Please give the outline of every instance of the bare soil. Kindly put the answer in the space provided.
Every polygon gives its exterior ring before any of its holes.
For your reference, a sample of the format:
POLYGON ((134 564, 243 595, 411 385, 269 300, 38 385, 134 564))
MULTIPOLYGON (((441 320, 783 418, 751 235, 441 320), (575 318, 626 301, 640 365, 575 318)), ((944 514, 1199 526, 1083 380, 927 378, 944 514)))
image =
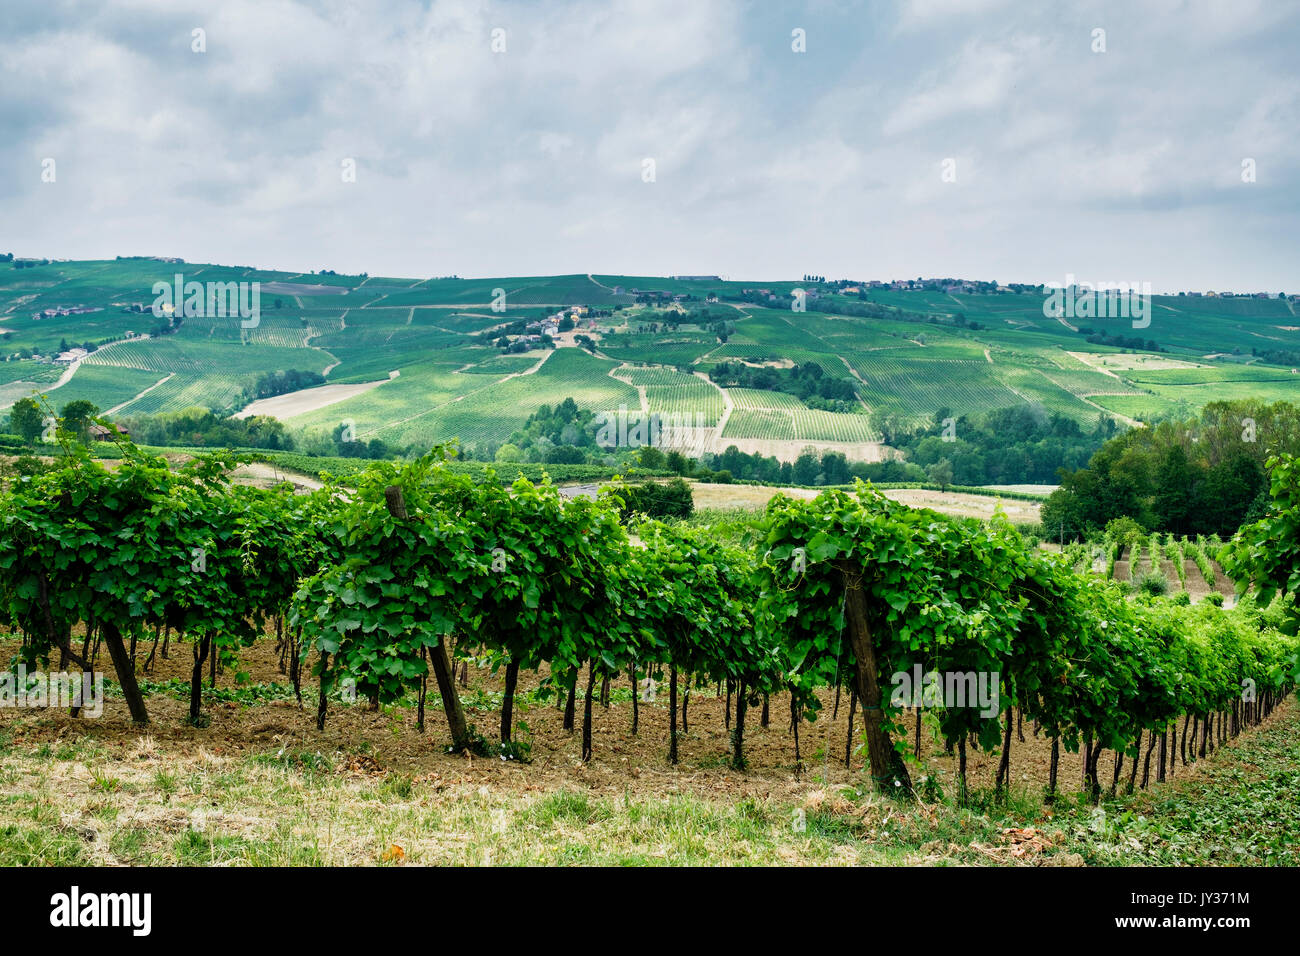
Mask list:
MULTIPOLYGON (((799 797, 812 779, 827 785, 867 785, 858 714, 849 765, 845 766, 849 700, 842 696, 836 716, 834 692, 823 693, 819 719, 799 724, 801 760, 796 760, 787 694, 771 697, 769 727, 761 727, 761 706, 748 711, 744 747, 748 765, 743 773, 730 768, 725 688, 695 688, 688 703, 689 732, 679 734, 680 762, 675 768, 667 762, 668 715, 666 686, 659 687, 656 701, 639 704, 639 734, 631 734, 630 684, 626 675, 612 683, 619 699, 607 706, 593 702, 594 758, 586 765, 581 760, 582 701, 577 706, 577 732, 564 731, 561 712, 551 703, 516 703, 516 719, 526 723, 533 756, 530 764, 445 754, 448 729, 436 703, 426 711, 426 731, 418 732, 413 705, 370 709, 368 702, 330 705, 325 731, 315 730, 316 686, 305 676, 302 708, 293 699, 253 703, 205 702, 210 725, 200 729, 186 724, 187 702, 164 692, 149 695, 150 734, 161 752, 192 756, 203 752, 233 756, 287 750, 332 754, 343 771, 360 765, 366 773, 392 771, 420 779, 485 784, 525 791, 580 787, 603 793, 689 793, 707 797, 751 795, 779 799, 799 797)), ((15 741, 31 745, 88 737, 121 757, 137 746, 142 730, 130 721, 124 701, 110 697, 99 719, 72 718, 63 710, 26 711, 0 710, 0 727, 11 731, 15 741)), ((1048 782, 1051 742, 1023 723, 1024 742, 1012 733, 1011 770, 1014 787, 1038 793, 1048 782)), ((468 686, 460 690, 470 720, 489 741, 498 736, 500 678, 470 662, 468 686)), ((957 781, 956 757, 947 755, 927 718, 921 734, 921 766, 911 771, 916 782, 930 774, 951 794, 957 781)), ((272 636, 244 651, 238 664, 251 684, 286 684, 272 636)), ((190 678, 192 645, 174 641, 167 660, 157 659, 151 673, 140 675, 150 681, 190 678)), ((968 753, 968 780, 971 788, 992 787, 1000 757, 971 748, 968 753)), ((1082 758, 1062 750, 1058 784, 1063 793, 1081 787, 1082 758)), ((539 674, 520 674, 520 695, 538 687, 539 674)), ((909 712, 898 736, 914 742, 915 716, 909 712)), ((218 673, 218 688, 236 688, 234 669, 218 673)), ((7 660, 18 647, 12 637, 0 640, 0 658, 7 660)), ((1114 754, 1103 757, 1103 783, 1108 785, 1114 754)), ((143 663, 150 646, 142 641, 136 659, 143 663)), ((1175 774, 1198 773, 1196 767, 1179 765, 1175 774)))
POLYGON ((302 389, 269 398, 256 400, 232 416, 240 419, 256 415, 269 415, 283 420, 308 413, 349 399, 373 389, 392 379, 384 379, 365 383, 325 385, 302 389))

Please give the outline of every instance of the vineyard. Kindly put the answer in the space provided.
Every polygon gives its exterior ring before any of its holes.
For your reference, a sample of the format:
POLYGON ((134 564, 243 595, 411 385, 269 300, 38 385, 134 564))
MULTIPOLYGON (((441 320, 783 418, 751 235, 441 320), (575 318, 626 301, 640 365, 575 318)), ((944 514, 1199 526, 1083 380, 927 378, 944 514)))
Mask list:
MULTIPOLYGON (((865 486, 800 500, 778 495, 741 539, 700 526, 620 519, 617 486, 595 498, 565 498, 550 483, 480 481, 434 454, 405 466, 379 462, 356 474, 346 496, 330 485, 308 495, 229 484, 225 457, 199 458, 174 471, 125 444, 118 466, 108 471, 72 446, 53 468, 10 486, 0 499, 0 606, 26 666, 97 668, 106 655, 131 718, 140 726, 152 720, 145 690, 158 657, 187 644, 193 669, 175 688, 194 728, 208 724, 216 672, 235 672, 270 643, 299 705, 313 708, 318 732, 355 697, 375 708, 412 707, 417 727, 451 751, 527 763, 532 725, 552 718, 515 711, 554 702, 556 722, 580 737, 582 763, 603 759, 593 711, 621 692, 636 737, 643 710, 665 721, 662 758, 667 767, 680 761, 690 702, 724 690, 729 764, 739 772, 748 767, 747 729, 776 715, 788 729, 788 759, 800 766, 821 721, 848 709, 847 761, 857 712, 871 781, 880 790, 913 800, 927 789, 922 730, 956 760, 956 798, 968 799, 968 759, 995 755, 994 792, 1010 789, 1017 745, 1029 727, 1051 747, 1046 799, 1057 797, 1064 756, 1078 753, 1089 799, 1148 786, 1264 720, 1294 689, 1299 641, 1286 633, 1295 609, 1286 585, 1294 570, 1272 541, 1293 539, 1299 474, 1288 461, 1274 468, 1278 513, 1215 552, 1234 576, 1255 586, 1233 609, 1139 596, 1076 568, 1080 552, 1056 555, 1031 545, 1003 520, 984 524, 906 507, 865 486), (993 699, 972 703, 897 693, 897 674, 983 674, 993 681, 993 699), (470 667, 497 674, 496 732, 489 741, 461 695, 470 667)), ((1141 542, 1203 561, 1214 542, 1141 542)))
POLYGON ((1098 540, 1070 543, 1062 552, 1073 569, 1080 573, 1091 571, 1155 595, 1169 595, 1178 602, 1208 599, 1217 604, 1230 606, 1236 601, 1236 589, 1220 562, 1232 560, 1232 549, 1217 536, 1177 537, 1171 534, 1147 533, 1136 527, 1129 527, 1118 533, 1111 533, 1098 540))
POLYGON ((668 420, 704 428, 715 427, 724 410, 724 401, 718 388, 696 376, 663 366, 625 366, 614 369, 611 375, 621 381, 644 390, 649 413, 672 417, 668 420))
POLYGON ((236 318, 193 316, 161 335, 149 309, 152 282, 174 277, 171 264, 126 261, 53 263, 38 270, 0 270, 0 305, 7 351, 0 380, 0 410, 34 392, 48 391, 56 407, 80 397, 129 416, 200 406, 228 412, 242 407, 248 388, 266 371, 317 371, 331 384, 387 383, 320 408, 307 402, 285 413, 288 428, 325 433, 350 420, 369 438, 422 448, 456 438, 470 444, 503 443, 533 411, 571 396, 593 412, 633 406, 640 387, 652 412, 703 416, 713 430, 726 410, 716 390, 686 377, 726 361, 783 369, 810 364, 853 389, 862 415, 788 406, 775 390, 765 397, 739 396, 723 435, 700 436, 701 449, 721 453, 732 439, 744 450, 793 458, 809 445, 875 461, 886 419, 915 428, 946 407, 957 417, 1028 404, 1071 418, 1090 430, 1105 413, 1129 424, 1191 414, 1211 400, 1247 396, 1268 400, 1294 398, 1300 383, 1289 368, 1251 352, 1300 348, 1300 328, 1278 323, 1286 304, 1264 299, 1207 301, 1156 296, 1152 335, 1162 352, 1127 351, 1100 344, 1042 314, 1042 296, 946 294, 875 289, 854 297, 825 287, 803 313, 790 309, 791 281, 763 283, 772 297, 755 306, 744 284, 641 277, 508 277, 465 280, 312 275, 186 263, 187 280, 264 283, 260 325, 246 330, 236 318), (590 309, 578 331, 594 343, 591 354, 564 341, 536 375, 530 354, 503 354, 488 331, 535 322, 570 304, 590 309), (60 348, 87 342, 100 346, 54 391, 65 367, 53 361, 60 348), (619 366, 658 368, 664 375, 626 387, 619 366), (646 305, 632 289, 662 291, 684 300, 646 305), (703 325, 690 314, 711 294, 719 296, 703 325), (38 317, 34 311, 71 305, 96 311, 38 317), (496 288, 505 291, 505 312, 492 308, 496 288), (106 367, 128 370, 114 383, 106 367))

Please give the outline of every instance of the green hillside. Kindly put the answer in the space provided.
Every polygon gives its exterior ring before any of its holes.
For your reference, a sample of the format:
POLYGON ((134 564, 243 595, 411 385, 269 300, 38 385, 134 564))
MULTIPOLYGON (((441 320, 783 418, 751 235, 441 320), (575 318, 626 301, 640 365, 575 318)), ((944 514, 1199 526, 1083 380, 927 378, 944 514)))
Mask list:
POLYGON ((572 396, 583 408, 643 410, 684 416, 706 428, 717 451, 729 443, 804 442, 863 454, 862 447, 879 439, 883 422, 927 422, 943 407, 960 416, 1029 402, 1091 426, 1102 414, 1136 422, 1189 413, 1220 398, 1300 399, 1300 326, 1294 301, 1276 298, 1155 296, 1150 325, 1135 331, 1127 320, 1091 320, 1088 329, 1044 316, 1039 293, 972 294, 866 288, 845 293, 834 284, 584 275, 474 279, 411 279, 275 272, 257 269, 133 259, 0 268, 0 408, 39 391, 57 405, 82 397, 126 416, 200 405, 230 413, 244 406, 260 374, 286 370, 322 373, 330 385, 380 384, 324 406, 306 397, 277 413, 291 426, 327 429, 351 420, 362 437, 379 437, 390 444, 503 441, 538 407, 572 396), (180 274, 189 282, 262 282, 260 323, 243 329, 238 316, 186 318, 175 327, 151 314, 152 285, 180 274), (780 390, 717 387, 707 376, 720 362, 778 369, 814 364, 826 378, 845 382, 852 399, 827 407, 780 390), (521 325, 574 306, 588 307, 575 331, 595 342, 592 354, 561 335, 557 350, 524 346, 521 325), (1133 352, 1094 340, 1096 334, 1141 338, 1145 349, 1133 352), (61 350, 98 346, 74 368, 55 360, 61 350), (803 312, 790 309, 791 289, 811 289, 803 312), (523 353, 503 354, 502 344, 516 344, 523 353))

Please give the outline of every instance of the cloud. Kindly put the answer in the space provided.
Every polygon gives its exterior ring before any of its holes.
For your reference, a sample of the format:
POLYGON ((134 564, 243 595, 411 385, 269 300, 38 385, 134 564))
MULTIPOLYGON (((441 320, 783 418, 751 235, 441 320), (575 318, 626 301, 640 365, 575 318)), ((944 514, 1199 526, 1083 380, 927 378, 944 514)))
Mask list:
POLYGON ((22 255, 101 257, 148 252, 300 270, 323 267, 388 275, 715 272, 766 278, 811 273, 865 277, 935 273, 1014 278, 1141 271, 1168 285, 1200 283, 1213 262, 1215 287, 1295 284, 1295 211, 1300 202, 1300 65, 1294 56, 1300 13, 1288 5, 1248 0, 1229 9, 1206 0, 1016 6, 996 0, 914 0, 905 4, 816 2, 798 12, 742 0, 496 3, 485 0, 393 0, 364 4, 317 0, 233 0, 216 6, 189 0, 54 0, 8 12, 0 43, 0 216, 9 250, 22 255), (795 24, 808 30, 808 52, 793 53, 788 39, 795 24), (41 158, 57 158, 58 183, 40 182, 41 158), (1257 160, 1258 183, 1240 183, 1241 158, 1257 160), (1108 53, 1091 53, 1090 30, 1107 29, 1108 53), (941 181, 943 158, 957 158, 958 182, 941 181), (207 53, 191 52, 193 28, 206 30, 207 53), (643 158, 656 159, 656 182, 641 181, 643 158), (344 158, 356 160, 357 182, 340 178, 344 158), (492 52, 492 30, 505 30, 505 53, 492 52))
POLYGON ((883 131, 886 135, 894 135, 974 111, 992 111, 1004 106, 1017 81, 1032 67, 1045 46, 1037 38, 1020 36, 999 44, 990 44, 975 40, 969 42, 942 71, 932 71, 921 82, 918 89, 907 96, 885 120, 883 131))
POLYGON ((964 21, 978 15, 986 16, 1007 5, 1008 0, 905 0, 899 13, 898 22, 899 31, 917 30, 964 21))

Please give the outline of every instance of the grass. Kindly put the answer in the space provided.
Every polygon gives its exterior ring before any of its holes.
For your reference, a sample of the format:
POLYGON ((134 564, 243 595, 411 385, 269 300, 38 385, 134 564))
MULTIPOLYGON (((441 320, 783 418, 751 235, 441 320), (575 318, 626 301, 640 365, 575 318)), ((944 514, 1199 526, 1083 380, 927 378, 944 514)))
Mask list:
POLYGON ((1227 744, 1206 767, 1204 772, 1181 782, 1176 775, 1172 785, 1144 791, 1100 809, 1075 809, 1068 817, 1069 833, 1088 863, 1102 865, 1300 865, 1300 747, 1297 743, 1300 716, 1294 708, 1277 719, 1227 744))
POLYGON ((1226 745, 1199 772, 1095 808, 1071 794, 1049 810, 1028 787, 1002 794, 973 788, 964 807, 918 772, 919 802, 905 805, 855 786, 825 786, 811 773, 795 798, 773 799, 753 792, 728 798, 666 786, 659 792, 592 792, 577 778, 547 787, 489 786, 460 777, 357 770, 358 756, 284 747, 248 753, 172 753, 149 737, 139 738, 115 758, 92 740, 57 755, 47 744, 0 746, 0 865, 225 865, 280 866, 428 864, 455 865, 751 865, 1154 864, 1291 864, 1300 863, 1300 711, 1290 706, 1266 725, 1226 745))
POLYGON ((909 808, 856 791, 828 792, 810 788, 803 806, 794 806, 751 796, 730 803, 687 793, 658 795, 594 794, 570 787, 534 794, 472 786, 446 786, 391 771, 377 779, 338 773, 332 756, 304 751, 273 751, 242 757, 171 757, 145 748, 110 777, 82 764, 52 764, 36 750, 4 755, 5 768, 17 770, 17 783, 4 786, 0 809, 0 865, 148 864, 153 865, 348 865, 394 863, 396 845, 403 862, 437 864, 721 865, 915 862, 942 841, 969 844, 953 852, 956 859, 977 859, 983 851, 968 845, 997 840, 1002 821, 982 813, 940 811, 925 805, 909 808))

